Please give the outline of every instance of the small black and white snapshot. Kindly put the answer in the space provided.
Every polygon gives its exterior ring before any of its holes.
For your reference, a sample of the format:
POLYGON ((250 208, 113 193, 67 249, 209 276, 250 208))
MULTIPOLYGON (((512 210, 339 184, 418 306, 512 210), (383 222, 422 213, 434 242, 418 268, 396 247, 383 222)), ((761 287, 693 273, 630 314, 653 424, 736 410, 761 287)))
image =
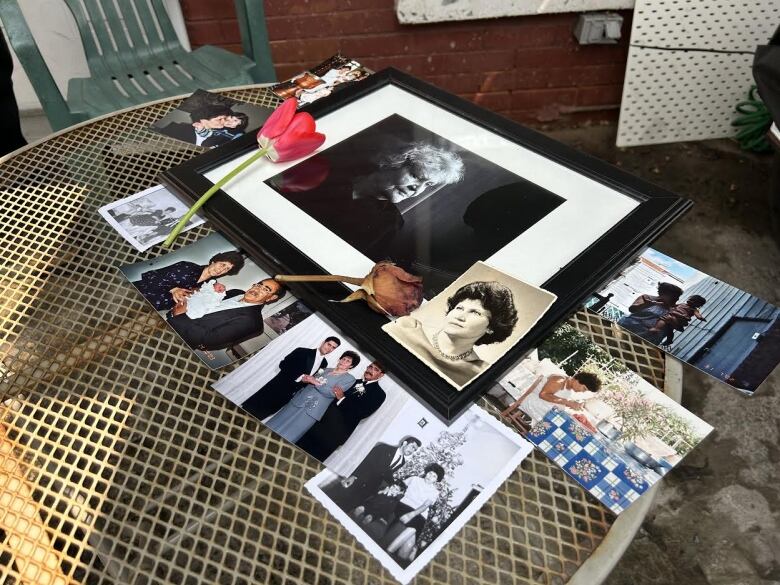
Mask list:
POLYGON ((310 480, 305 486, 394 577, 404 584, 411 580, 471 518, 514 471, 531 450, 532 445, 474 405, 448 427, 431 414, 417 401, 409 400, 376 434, 374 440, 366 440, 360 450, 360 456, 338 471, 329 468, 310 480))
POLYGON ((564 202, 563 198, 399 115, 394 114, 267 180, 266 184, 374 262, 389 259, 424 279, 426 299, 438 293, 477 261, 485 259, 508 244, 564 202))
MULTIPOLYGON (((143 252, 155 245, 164 241, 171 230, 190 207, 163 186, 157 185, 136 194, 101 207, 98 211, 105 220, 127 241, 139 251, 143 252)), ((183 230, 187 230, 202 224, 206 221, 198 215, 194 215, 183 230)))
POLYGON ((153 124, 150 129, 166 136, 198 146, 213 148, 227 143, 246 134, 257 130, 273 111, 271 108, 241 102, 222 95, 208 92, 204 90, 196 90, 191 96, 183 101, 178 107, 153 124))
POLYGON ((514 278, 479 261, 438 295, 411 313, 383 326, 384 331, 459 391, 486 370, 526 334, 547 311, 556 299, 554 294, 514 278))

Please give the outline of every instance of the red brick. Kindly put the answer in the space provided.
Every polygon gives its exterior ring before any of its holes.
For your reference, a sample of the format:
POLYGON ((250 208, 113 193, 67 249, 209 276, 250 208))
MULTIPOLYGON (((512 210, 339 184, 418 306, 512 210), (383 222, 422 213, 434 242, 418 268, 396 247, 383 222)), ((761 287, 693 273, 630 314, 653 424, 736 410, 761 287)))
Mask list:
POLYGON ((493 92, 505 90, 509 90, 514 88, 514 71, 503 71, 500 72, 460 73, 430 76, 427 78, 430 82, 451 92, 460 94, 484 92, 493 92))
POLYGON ((364 10, 380 8, 394 8, 393 0, 312 0, 308 1, 294 0, 265 0, 264 7, 266 16, 322 14, 354 10, 364 10))
POLYGON ((577 41, 573 36, 573 25, 567 25, 531 27, 527 26, 510 28, 506 27, 498 29, 484 31, 483 48, 488 49, 504 49, 534 47, 548 47, 572 45, 577 41))
POLYGON ((395 14, 395 10, 354 11, 329 14, 325 17, 311 14, 291 17, 267 17, 266 21, 270 40, 277 40, 298 38, 303 39, 340 36, 353 36, 370 33, 395 31, 400 29, 395 14))
POLYGON ((590 87, 578 87, 576 104, 581 106, 610 105, 621 104, 623 86, 622 85, 609 85, 590 87))
POLYGON ((482 70, 511 70, 513 55, 508 51, 503 52, 484 52, 425 55, 394 56, 365 59, 365 64, 377 70, 392 66, 411 73, 422 76, 450 73, 470 72, 482 70))
POLYGON ((619 45, 590 45, 584 46, 577 45, 570 47, 530 48, 516 50, 516 68, 541 67, 559 67, 586 66, 618 62, 625 62, 627 58, 627 47, 619 45))
POLYGON ((380 56, 389 56, 409 54, 411 45, 411 35, 395 33, 388 34, 380 34, 353 36, 347 37, 342 39, 343 53, 360 61, 360 58, 380 56))
POLYGON ((566 88, 562 89, 544 89, 520 90, 511 92, 511 110, 526 110, 539 108, 543 108, 550 105, 560 106, 561 105, 567 105, 571 106, 575 104, 577 92, 576 88, 566 88))
POLYGON ((570 87, 613 84, 623 82, 625 67, 625 63, 613 63, 606 65, 600 65, 585 67, 551 68, 516 69, 516 89, 522 89, 541 88, 570 87))
POLYGON ((473 30, 471 31, 454 31, 449 34, 425 34, 409 35, 409 40, 411 47, 410 52, 414 54, 423 54, 447 52, 453 52, 474 51, 482 49, 482 32, 473 30))
POLYGON ((474 96, 471 101, 489 110, 496 112, 502 112, 510 110, 511 104, 510 93, 506 90, 505 92, 485 93, 479 93, 474 96))
MULTIPOLYGON (((343 49, 340 40, 336 38, 316 39, 305 40, 298 40, 270 41, 273 63, 284 63, 297 62, 308 63, 307 67, 313 66, 343 49)), ((348 52, 344 51, 344 55, 353 56, 348 52)))
POLYGON ((182 0, 181 5, 182 11, 185 21, 208 20, 216 20, 236 17, 235 6, 233 0, 182 0))
POLYGON ((194 47, 211 44, 220 44, 222 41, 221 31, 218 25, 215 21, 193 21, 188 24, 188 34, 191 45, 194 47))

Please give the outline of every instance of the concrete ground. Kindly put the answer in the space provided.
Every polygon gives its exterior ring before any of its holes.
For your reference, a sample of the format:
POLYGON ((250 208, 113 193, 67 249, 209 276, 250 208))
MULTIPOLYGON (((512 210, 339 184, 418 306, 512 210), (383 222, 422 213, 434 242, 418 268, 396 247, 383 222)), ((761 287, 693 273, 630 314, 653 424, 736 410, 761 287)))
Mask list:
MULTIPOLYGON (((659 497, 628 550, 605 583, 609 585, 780 585, 780 369, 776 371, 750 398, 686 366, 683 383, 683 405, 715 427, 713 434, 664 479, 659 497)), ((612 125, 551 132, 551 136, 695 201, 694 208, 653 245, 656 249, 771 302, 780 305, 780 246, 773 236, 768 198, 771 156, 742 153, 732 141, 723 140, 622 149, 614 147, 615 129, 612 125)))
MULTIPOLYGON (((691 368, 685 368, 683 405, 716 427, 712 435, 665 478, 658 499, 633 542, 608 579, 605 585, 780 585, 780 371, 776 371, 750 399, 691 368)), ((613 125, 553 131, 549 135, 695 201, 695 207, 654 244, 657 249, 769 301, 780 305, 780 247, 773 237, 768 200, 770 157, 741 153, 732 142, 724 140, 621 149, 614 147, 616 129, 613 125)), ((40 115, 22 118, 25 135, 32 142, 50 131, 40 115)))

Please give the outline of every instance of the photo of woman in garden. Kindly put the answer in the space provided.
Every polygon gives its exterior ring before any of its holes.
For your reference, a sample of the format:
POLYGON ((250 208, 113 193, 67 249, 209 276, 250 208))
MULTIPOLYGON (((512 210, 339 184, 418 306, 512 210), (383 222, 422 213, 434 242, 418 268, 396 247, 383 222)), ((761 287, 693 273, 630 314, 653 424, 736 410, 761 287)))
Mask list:
POLYGON ((556 329, 532 355, 513 368, 488 395, 502 407, 502 418, 516 428, 608 507, 618 514, 671 469, 711 431, 711 427, 682 407, 592 342, 571 325, 565 324, 556 329))

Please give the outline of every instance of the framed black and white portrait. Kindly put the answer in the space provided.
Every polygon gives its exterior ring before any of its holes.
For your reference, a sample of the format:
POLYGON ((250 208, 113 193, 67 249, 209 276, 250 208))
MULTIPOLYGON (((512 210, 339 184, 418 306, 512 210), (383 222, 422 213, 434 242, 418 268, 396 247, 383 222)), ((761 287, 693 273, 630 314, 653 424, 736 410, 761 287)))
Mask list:
MULTIPOLYGON (((203 209, 222 232, 262 263, 282 274, 368 274, 377 261, 390 259, 424 279, 425 299, 432 299, 478 261, 558 297, 548 312, 509 350, 458 392, 380 329, 388 320, 359 303, 338 304, 329 301, 345 297, 346 284, 294 284, 294 293, 346 335, 385 361, 399 380, 444 419, 450 421, 486 390, 587 297, 631 260, 690 206, 688 201, 401 72, 389 69, 307 107, 327 141, 317 152, 303 160, 277 164, 263 160, 231 181, 203 209)), ((216 151, 209 152, 163 174, 164 182, 193 200, 256 150, 255 138, 242 138, 216 151)))

